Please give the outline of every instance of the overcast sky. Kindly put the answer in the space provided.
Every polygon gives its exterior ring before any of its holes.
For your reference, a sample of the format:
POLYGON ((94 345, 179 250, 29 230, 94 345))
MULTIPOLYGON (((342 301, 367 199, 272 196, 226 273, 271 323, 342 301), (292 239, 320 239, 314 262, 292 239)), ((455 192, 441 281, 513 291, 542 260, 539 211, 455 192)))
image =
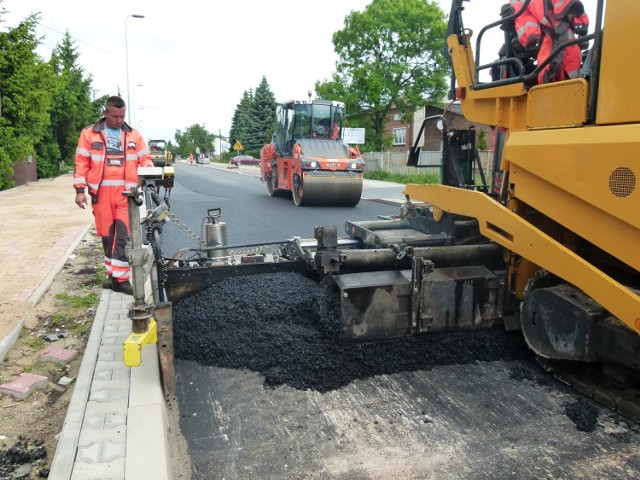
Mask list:
MULTIPOLYGON (((203 125, 212 133, 228 134, 233 113, 245 90, 255 89, 264 75, 278 101, 293 99, 306 100, 308 91, 313 89, 315 81, 328 79, 334 70, 337 57, 333 51, 332 34, 343 28, 345 17, 352 11, 362 11, 371 0, 325 0, 318 2, 303 0, 238 0, 232 1, 172 0, 113 0, 95 3, 76 0, 0 0, 0 7, 7 9, 0 30, 14 27, 30 13, 41 13, 38 34, 44 38, 39 53, 46 61, 65 31, 69 31, 80 54, 79 62, 92 77, 96 96, 119 94, 129 103, 131 123, 140 129, 146 138, 174 139, 174 133, 196 123, 203 125), (140 19, 129 16, 134 14, 145 15, 140 19)), ((465 26, 478 31, 480 26, 498 19, 500 6, 507 0, 476 0, 469 2, 465 14, 465 26)), ((451 0, 437 0, 448 16, 451 0)), ((496 40, 496 47, 487 49, 494 58, 500 43, 496 40)), ((584 0, 585 6, 595 0, 584 0)))

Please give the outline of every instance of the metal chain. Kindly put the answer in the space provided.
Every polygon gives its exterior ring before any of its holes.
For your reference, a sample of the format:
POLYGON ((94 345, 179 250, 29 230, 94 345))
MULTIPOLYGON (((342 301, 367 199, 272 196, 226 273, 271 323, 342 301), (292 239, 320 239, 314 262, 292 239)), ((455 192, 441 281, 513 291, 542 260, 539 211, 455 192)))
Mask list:
POLYGON ((183 230, 187 234, 200 245, 204 243, 199 236, 194 233, 188 226, 184 224, 170 211, 168 214, 169 217, 179 229, 183 230))
MULTIPOLYGON (((255 255, 267 252, 269 248, 273 248, 273 245, 266 245, 262 246, 259 246, 243 248, 235 248, 229 250, 229 254, 232 256, 255 255)), ((200 247, 205 247, 206 242, 197 235, 186 225, 179 220, 176 215, 169 211, 168 216, 177 227, 189 235, 194 240, 198 243, 200 247)))

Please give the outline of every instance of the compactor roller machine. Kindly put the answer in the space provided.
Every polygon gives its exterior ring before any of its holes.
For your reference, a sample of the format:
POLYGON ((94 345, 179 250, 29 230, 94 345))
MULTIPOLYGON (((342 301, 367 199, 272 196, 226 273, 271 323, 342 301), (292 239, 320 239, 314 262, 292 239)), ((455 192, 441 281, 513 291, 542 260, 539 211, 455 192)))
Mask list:
MULTIPOLYGON (((640 370, 640 213, 638 178, 640 174, 640 98, 628 81, 640 77, 640 42, 635 41, 635 20, 640 17, 640 2, 617 0, 598 0, 589 31, 556 46, 549 60, 528 58, 505 47, 502 59, 482 66, 472 49, 473 32, 462 27, 464 0, 454 0, 450 14, 448 51, 453 69, 451 99, 460 103, 467 120, 497 127, 496 167, 478 182, 473 174, 479 167, 469 133, 443 129, 443 177, 440 185, 406 185, 406 201, 395 218, 346 223, 343 235, 336 226, 317 226, 308 239, 298 238, 256 246, 227 245, 219 230, 225 227, 217 215, 196 253, 162 257, 156 248, 155 301, 162 321, 159 333, 164 368, 169 388, 172 356, 170 305, 229 276, 260 274, 264 272, 301 272, 332 288, 334 304, 326 312, 336 312, 341 338, 359 342, 397 336, 492 328, 519 330, 543 366, 606 405, 640 421, 638 378, 640 370), (540 84, 538 73, 565 48, 579 43, 590 66, 581 77, 540 84), (479 81, 483 69, 501 72, 489 81, 479 81)), ((263 176, 272 195, 282 189, 293 190, 295 203, 303 205, 314 181, 358 181, 363 171, 355 157, 351 169, 324 171, 317 163, 321 145, 337 145, 337 137, 317 140, 311 136, 319 106, 330 112, 342 112, 340 104, 316 101, 311 104, 293 102, 279 106, 274 143, 262 150, 263 176)), ((503 8, 502 17, 477 33, 476 52, 480 50, 483 35, 490 27, 504 30, 505 45, 512 45, 517 9, 503 8)), ((151 218, 146 222, 150 244, 158 245, 156 221, 151 218)), ((339 197, 358 203, 356 195, 346 186, 339 197)), ((409 162, 416 165, 420 148, 412 148, 409 162)), ((518 2, 525 9, 530 0, 518 2)))
POLYGON ((149 153, 153 159, 155 167, 160 167, 169 166, 172 164, 173 156, 171 152, 169 151, 167 143, 165 140, 149 140, 148 143, 149 153))
POLYGON ((291 194, 296 206, 318 205, 355 206, 360 202, 363 182, 364 162, 357 147, 351 147, 342 141, 345 112, 344 103, 316 99, 311 102, 291 101, 277 104, 272 143, 265 145, 261 150, 261 179, 267 186, 270 197, 285 192, 291 194))

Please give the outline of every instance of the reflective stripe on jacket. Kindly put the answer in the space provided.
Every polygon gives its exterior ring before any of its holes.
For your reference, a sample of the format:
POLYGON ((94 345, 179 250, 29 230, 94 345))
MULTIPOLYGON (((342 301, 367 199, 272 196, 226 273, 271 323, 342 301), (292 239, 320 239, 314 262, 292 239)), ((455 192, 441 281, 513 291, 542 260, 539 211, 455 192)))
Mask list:
MULTIPOLYGON (((537 51, 540 45, 542 36, 541 25, 548 25, 548 21, 544 16, 543 3, 533 0, 528 6, 524 13, 515 18, 514 22, 518 39, 522 46, 529 51, 537 51)), ((514 10, 514 13, 519 13, 523 5, 523 0, 511 0, 510 3, 514 10)))
MULTIPOLYGON (((75 156, 74 185, 76 192, 83 192, 87 186, 90 194, 97 195, 103 177, 107 143, 105 133, 105 119, 103 118, 91 126, 87 127, 81 132, 75 156)), ((122 127, 121 143, 123 147, 124 157, 124 182, 127 189, 138 185, 137 166, 153 167, 154 165, 145 141, 137 130, 133 129, 125 123, 122 127)))

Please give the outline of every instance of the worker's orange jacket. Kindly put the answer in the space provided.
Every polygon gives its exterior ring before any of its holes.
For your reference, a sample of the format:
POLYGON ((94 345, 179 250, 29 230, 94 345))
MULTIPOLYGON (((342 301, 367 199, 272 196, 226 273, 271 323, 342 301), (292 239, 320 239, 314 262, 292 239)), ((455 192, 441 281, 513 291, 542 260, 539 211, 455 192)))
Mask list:
MULTIPOLYGON (((548 21, 544 15, 543 3, 534 1, 530 2, 525 12, 524 12, 514 19, 518 39, 523 47, 529 51, 538 51, 542 40, 542 25, 549 25, 548 21)), ((514 13, 518 13, 522 8, 524 0, 511 0, 510 3, 514 10, 514 13)))
MULTIPOLYGON (((515 19, 515 26, 519 41, 529 51, 538 49, 537 61, 539 65, 546 60, 554 49, 560 44, 575 39, 575 33, 586 34, 589 22, 588 17, 580 0, 553 0, 549 3, 545 0, 532 0, 524 13, 515 19)), ((575 44, 565 48, 539 73, 538 82, 542 83, 570 78, 575 78, 579 76, 582 59, 580 47, 575 44)), ((517 14, 522 8, 523 0, 511 0, 511 4, 517 14)))
MULTIPOLYGON (((93 125, 85 128, 81 133, 75 157, 74 187, 77 193, 84 193, 87 186, 91 195, 97 195, 103 177, 107 146, 105 134, 105 119, 103 118, 93 125)), ((137 170, 138 166, 153 168, 154 164, 146 143, 138 131, 133 129, 125 123, 122 127, 122 142, 125 159, 124 170, 125 190, 138 186, 138 177, 137 170)))

